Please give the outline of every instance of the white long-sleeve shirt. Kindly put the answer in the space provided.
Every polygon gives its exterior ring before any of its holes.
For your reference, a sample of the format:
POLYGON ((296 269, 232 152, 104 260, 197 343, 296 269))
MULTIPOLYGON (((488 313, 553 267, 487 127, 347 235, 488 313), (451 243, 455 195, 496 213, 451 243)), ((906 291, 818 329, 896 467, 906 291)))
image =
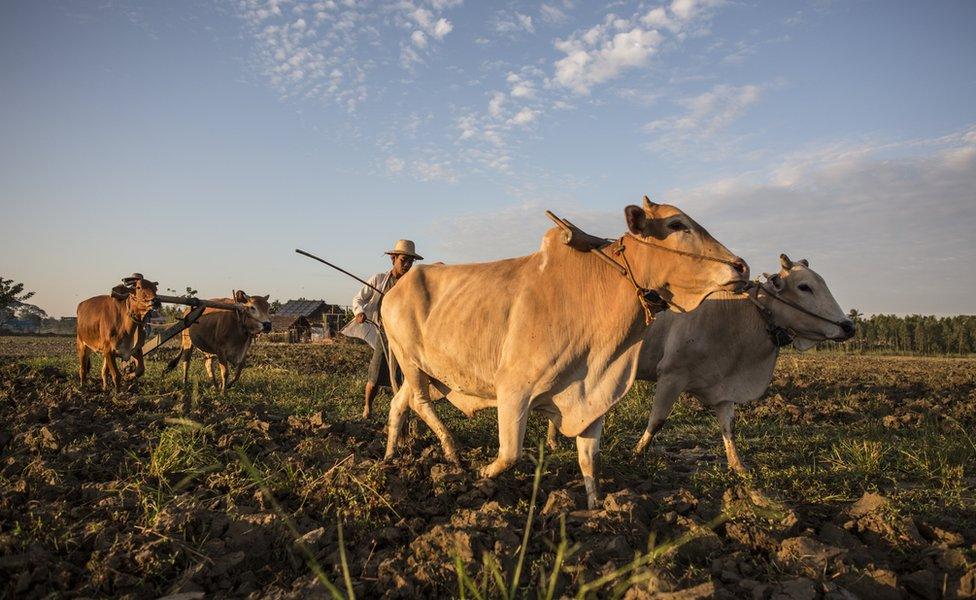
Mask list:
MULTIPOLYGON (((369 286, 363 286, 352 300, 352 307, 354 315, 365 314, 368 320, 377 323, 379 319, 378 310, 381 295, 369 286)), ((367 342, 371 347, 376 348, 378 341, 379 333, 375 325, 369 322, 357 323, 354 318, 339 332, 344 335, 361 339, 367 342)), ((395 282, 391 272, 382 272, 374 275, 366 281, 371 285, 385 292, 392 287, 395 282)))

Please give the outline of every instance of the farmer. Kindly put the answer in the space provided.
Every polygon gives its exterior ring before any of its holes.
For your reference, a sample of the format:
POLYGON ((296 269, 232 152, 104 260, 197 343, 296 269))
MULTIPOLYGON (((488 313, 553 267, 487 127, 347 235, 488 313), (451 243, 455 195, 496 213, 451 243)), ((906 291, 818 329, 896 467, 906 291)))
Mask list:
POLYGON ((363 419, 370 416, 371 406, 380 386, 391 386, 388 363, 385 354, 385 346, 378 330, 380 295, 373 287, 385 292, 392 288, 400 278, 408 272, 415 260, 423 260, 423 256, 416 254, 414 241, 401 239, 397 241, 393 249, 384 253, 391 257, 392 267, 389 271, 378 273, 367 280, 368 285, 363 287, 353 299, 352 304, 354 319, 340 332, 347 336, 363 339, 373 347, 373 354, 369 367, 368 378, 365 386, 363 419))

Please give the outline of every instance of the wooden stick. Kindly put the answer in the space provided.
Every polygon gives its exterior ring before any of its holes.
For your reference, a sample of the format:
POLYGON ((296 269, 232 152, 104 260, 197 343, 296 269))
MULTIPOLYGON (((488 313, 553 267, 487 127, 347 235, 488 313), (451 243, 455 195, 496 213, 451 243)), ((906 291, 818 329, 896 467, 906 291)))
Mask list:
POLYGON ((621 274, 626 274, 626 269, 614 260, 597 245, 606 245, 610 241, 603 238, 599 238, 586 233, 568 221, 557 216, 547 209, 545 214, 558 226, 564 231, 563 242, 578 250, 592 252, 599 258, 614 268, 621 274))

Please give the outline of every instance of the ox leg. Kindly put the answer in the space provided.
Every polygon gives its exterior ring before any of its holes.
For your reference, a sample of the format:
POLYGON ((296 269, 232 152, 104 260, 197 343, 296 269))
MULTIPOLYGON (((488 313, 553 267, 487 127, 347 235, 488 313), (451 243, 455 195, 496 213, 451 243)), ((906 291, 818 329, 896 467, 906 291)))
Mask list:
POLYGON ((729 467, 737 473, 741 475, 749 474, 749 470, 739 457, 734 441, 733 418, 734 420, 734 402, 722 402, 716 406, 716 415, 722 430, 722 436, 729 467))
POLYGON ((644 451, 658 431, 662 428, 683 388, 683 384, 670 378, 663 378, 657 382, 651 413, 645 431, 635 447, 634 453, 639 454, 644 451))
POLYGON ((225 393, 228 386, 229 374, 229 364, 224 360, 218 358, 219 376, 219 383, 220 381, 219 389, 221 396, 225 393))
POLYGON ((122 381, 123 377, 117 365, 115 352, 111 350, 103 354, 105 358, 103 368, 103 386, 105 381, 105 372, 109 373, 115 388, 117 391, 121 389, 122 381))
POLYGON ((409 402, 413 392, 409 384, 404 383, 396 393, 391 402, 387 430, 388 439, 384 460, 388 460, 392 458, 399 438, 402 432, 402 428, 404 417, 409 406, 409 402))
POLYGON ((549 450, 556 450, 558 447, 556 436, 556 427, 554 422, 550 420, 548 424, 547 434, 546 441, 546 445, 549 450))
POLYGON ((455 443, 449 431, 435 412, 430 394, 430 381, 426 374, 411 366, 413 372, 411 379, 411 387, 415 388, 410 396, 411 400, 410 406, 418 415, 432 430, 439 439, 446 458, 452 463, 459 464, 459 458, 455 443))
POLYGON ((207 354, 205 357, 205 372, 209 375, 213 385, 215 389, 219 390, 220 388, 217 378, 217 375, 214 363, 214 356, 207 354))
POLYGON ((80 386, 84 387, 91 364, 90 354, 90 350, 80 339, 76 341, 76 346, 79 363, 79 378, 80 386))
POLYGON ((498 394, 499 451, 497 458, 491 463, 479 471, 479 476, 487 478, 493 478, 514 465, 521 457, 529 409, 529 399, 525 397, 514 397, 510 395, 498 394))
POLYGON ((600 444, 605 416, 601 417, 585 429, 576 439, 578 454, 578 460, 582 473, 587 496, 587 503, 588 509, 596 509, 600 502, 600 488, 599 484, 600 466, 600 444))
POLYGON ((182 374, 183 386, 186 387, 188 383, 190 366, 193 347, 191 345, 190 347, 181 349, 181 355, 179 358, 182 362, 182 374))
POLYGON ((241 375, 241 374, 245 367, 246 360, 242 359, 237 365, 234 370, 234 374, 230 381, 228 382, 227 387, 233 386, 237 382, 241 375))
POLYGON ((133 380, 137 380, 144 374, 145 370, 145 359, 140 348, 140 350, 136 350, 133 354, 133 359, 136 363, 136 367, 132 377, 133 380))

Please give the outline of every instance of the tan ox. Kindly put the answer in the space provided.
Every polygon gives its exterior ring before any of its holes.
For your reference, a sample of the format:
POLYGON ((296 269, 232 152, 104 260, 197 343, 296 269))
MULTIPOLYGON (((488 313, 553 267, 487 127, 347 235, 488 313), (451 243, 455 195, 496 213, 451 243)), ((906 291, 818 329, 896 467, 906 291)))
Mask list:
POLYGON ((157 283, 143 279, 140 274, 125 279, 126 285, 115 286, 111 295, 96 296, 79 303, 77 310, 76 344, 79 363, 79 383, 84 387, 90 366, 90 352, 102 353, 103 361, 101 376, 103 389, 107 389, 109 376, 117 390, 121 388, 123 378, 116 363, 116 357, 126 361, 130 359, 136 360, 136 370, 131 378, 136 379, 144 373, 144 358, 141 350, 146 338, 146 323, 150 313, 157 304, 156 297, 157 283))
POLYGON ((167 364, 164 372, 168 372, 175 368, 179 362, 183 361, 183 384, 187 384, 192 351, 194 347, 201 350, 205 357, 205 370, 209 375, 214 385, 222 394, 238 380, 245 366, 246 356, 255 335, 271 331, 269 296, 250 296, 242 291, 235 291, 233 299, 225 298, 211 299, 217 302, 245 304, 247 309, 234 311, 221 309, 207 308, 199 319, 181 334, 181 352, 167 364), (219 380, 213 364, 215 359, 219 368, 219 380), (233 379, 228 380, 230 367, 234 368, 233 379))
POLYGON ((495 477, 520 459, 529 410, 541 410, 549 416, 564 435, 576 438, 589 506, 598 503, 598 454, 605 412, 623 396, 633 383, 646 317, 638 298, 637 288, 659 292, 673 310, 692 310, 713 291, 737 289, 747 282, 748 267, 683 212, 672 206, 654 204, 645 199, 645 207, 627 206, 625 212, 628 230, 609 250, 616 251, 616 261, 628 268, 629 276, 623 276, 592 254, 574 250, 560 242, 558 229, 544 236, 540 251, 529 256, 481 264, 415 267, 384 297, 381 314, 392 351, 404 374, 404 383, 391 401, 386 457, 392 456, 407 406, 415 410, 437 435, 449 460, 458 461, 454 440, 431 407, 431 385, 468 416, 481 409, 497 406, 499 427, 499 456, 479 473, 486 477, 495 477))
MULTIPOLYGON (((687 392, 715 410, 720 425, 729 467, 740 473, 747 472, 734 444, 732 423, 735 405, 758 399, 765 393, 772 378, 780 347, 791 343, 802 352, 821 341, 849 339, 854 333, 854 324, 846 318, 822 277, 810 268, 806 259, 793 263, 786 255, 781 255, 781 271, 768 279, 762 288, 751 290, 752 300, 747 295, 720 293, 711 297, 691 314, 662 314, 649 329, 640 354, 637 379, 657 382, 652 409, 645 431, 634 452, 643 451, 663 425, 680 393, 687 392)), ((555 441, 554 425, 550 424, 549 443, 551 448, 555 441)))

